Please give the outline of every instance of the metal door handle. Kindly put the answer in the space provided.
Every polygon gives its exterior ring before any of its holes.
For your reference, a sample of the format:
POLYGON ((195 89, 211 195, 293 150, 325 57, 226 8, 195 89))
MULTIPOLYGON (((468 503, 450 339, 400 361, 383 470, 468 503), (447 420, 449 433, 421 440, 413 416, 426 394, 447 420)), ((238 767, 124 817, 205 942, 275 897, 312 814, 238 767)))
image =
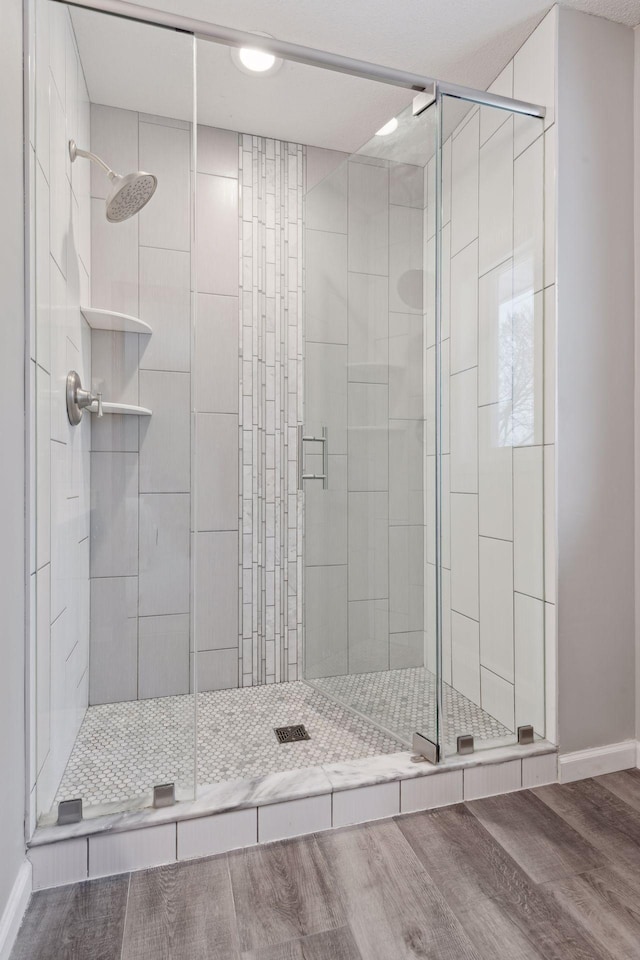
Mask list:
POLYGON ((323 484, 323 489, 327 489, 328 485, 328 437, 327 428, 323 425, 321 436, 304 435, 304 427, 300 424, 298 427, 298 489, 302 491, 304 480, 322 480, 323 484), (306 474, 304 471, 304 442, 318 442, 323 444, 323 472, 320 474, 306 474))

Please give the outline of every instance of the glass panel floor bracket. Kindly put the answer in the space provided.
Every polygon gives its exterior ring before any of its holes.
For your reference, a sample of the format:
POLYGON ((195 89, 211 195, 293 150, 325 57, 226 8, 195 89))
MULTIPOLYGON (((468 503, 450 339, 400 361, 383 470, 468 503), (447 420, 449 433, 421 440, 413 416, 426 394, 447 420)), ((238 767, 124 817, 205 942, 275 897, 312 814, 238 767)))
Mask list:
POLYGON ((417 732, 413 734, 412 746, 415 755, 411 758, 415 762, 420 762, 427 761, 433 764, 439 763, 440 759, 440 749, 439 745, 421 734, 417 732))

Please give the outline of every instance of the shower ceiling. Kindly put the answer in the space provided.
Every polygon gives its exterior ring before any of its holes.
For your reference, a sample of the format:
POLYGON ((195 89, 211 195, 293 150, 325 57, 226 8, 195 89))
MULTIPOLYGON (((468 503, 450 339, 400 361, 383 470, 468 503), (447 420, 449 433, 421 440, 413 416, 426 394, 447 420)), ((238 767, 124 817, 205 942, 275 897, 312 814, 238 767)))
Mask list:
MULTIPOLYGON (((140 4, 250 31, 268 33, 285 40, 482 88, 487 87, 551 6, 547 0, 404 0, 400 5, 384 0, 325 0, 280 0, 269 5, 262 0, 245 0, 230 5, 227 0, 143 0, 140 4)), ((203 42, 199 49, 199 118, 203 123, 351 152, 355 150, 410 100, 409 92, 289 62, 273 77, 244 76, 233 64, 228 49, 203 42)), ((174 32, 150 31, 133 22, 99 20, 86 11, 74 10, 72 15, 92 101, 186 120, 191 117, 190 67, 187 44, 177 43, 174 32)), ((632 26, 640 23, 640 0, 560 0, 561 5, 606 17, 632 26)))

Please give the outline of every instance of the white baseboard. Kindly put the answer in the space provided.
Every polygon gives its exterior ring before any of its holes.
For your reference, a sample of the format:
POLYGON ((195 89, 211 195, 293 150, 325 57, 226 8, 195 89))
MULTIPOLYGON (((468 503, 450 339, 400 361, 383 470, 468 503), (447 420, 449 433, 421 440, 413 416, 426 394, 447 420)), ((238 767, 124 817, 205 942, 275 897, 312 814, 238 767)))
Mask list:
POLYGON ((600 775, 619 771, 640 766, 640 742, 633 740, 623 742, 560 755, 559 760, 560 783, 566 783, 600 775))
POLYGON ((32 892, 32 871, 30 862, 26 859, 20 868, 4 911, 0 919, 0 960, 9 960, 12 949, 32 892))

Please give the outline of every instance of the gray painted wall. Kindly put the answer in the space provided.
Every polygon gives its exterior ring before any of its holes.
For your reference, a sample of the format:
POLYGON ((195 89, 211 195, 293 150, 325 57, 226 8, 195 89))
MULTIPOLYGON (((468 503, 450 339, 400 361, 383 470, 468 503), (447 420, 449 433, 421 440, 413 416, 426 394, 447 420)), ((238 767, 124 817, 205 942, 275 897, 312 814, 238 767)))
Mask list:
POLYGON ((557 471, 558 569, 559 728, 561 752, 617 742, 635 736, 634 643, 634 376, 633 169, 633 86, 634 46, 632 30, 596 17, 559 9, 557 114, 558 120, 558 324, 557 471))
POLYGON ((0 473, 0 594, 2 657, 0 676, 0 771, 0 916, 5 907, 24 856, 24 602, 24 379, 23 226, 23 112, 22 87, 22 0, 2 0, 0 12, 0 128, 3 132, 0 138, 0 208, 2 212, 2 229, 0 233, 0 292, 2 299, 2 348, 0 352, 0 432, 3 448, 3 467, 0 473))
MULTIPOLYGON (((635 425, 635 468, 636 486, 640 477, 640 162, 640 86, 640 26, 634 29, 634 189, 635 259, 635 410, 636 414, 635 425)), ((635 538, 636 536, 635 561, 636 631, 636 736, 640 738, 640 514, 636 509, 635 538)))

